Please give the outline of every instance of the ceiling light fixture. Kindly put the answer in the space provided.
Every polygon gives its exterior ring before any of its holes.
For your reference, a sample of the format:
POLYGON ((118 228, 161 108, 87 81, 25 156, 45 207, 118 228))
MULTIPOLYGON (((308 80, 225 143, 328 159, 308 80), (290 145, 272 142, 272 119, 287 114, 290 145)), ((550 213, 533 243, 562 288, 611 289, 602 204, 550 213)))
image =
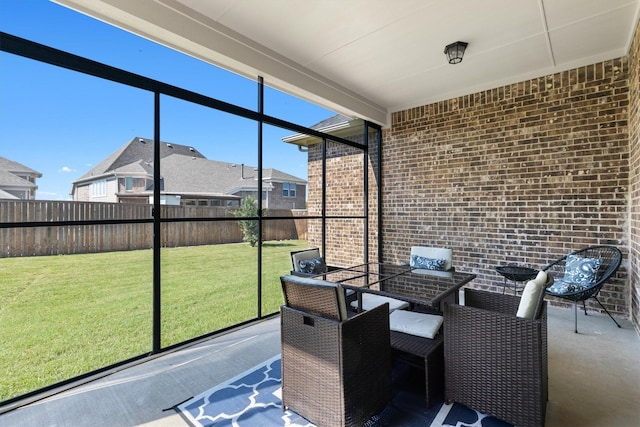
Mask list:
POLYGON ((451 64, 456 64, 461 62, 463 58, 464 53, 468 43, 459 41, 455 42, 446 46, 444 52, 447 56, 448 62, 451 64))

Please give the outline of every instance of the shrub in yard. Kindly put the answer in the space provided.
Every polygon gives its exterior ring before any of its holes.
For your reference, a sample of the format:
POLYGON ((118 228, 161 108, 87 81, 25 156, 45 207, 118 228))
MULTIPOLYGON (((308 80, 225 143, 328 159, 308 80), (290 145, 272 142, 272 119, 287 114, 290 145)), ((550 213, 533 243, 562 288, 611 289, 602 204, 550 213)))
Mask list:
MULTIPOLYGON (((243 234, 243 240, 249 243, 251 247, 255 246, 258 241, 258 233, 259 225, 257 220, 242 220, 238 221, 243 234)), ((258 204, 255 198, 251 196, 247 196, 244 200, 241 208, 233 214, 237 217, 258 217, 258 204)), ((264 214, 265 210, 263 209, 262 213, 264 214)))

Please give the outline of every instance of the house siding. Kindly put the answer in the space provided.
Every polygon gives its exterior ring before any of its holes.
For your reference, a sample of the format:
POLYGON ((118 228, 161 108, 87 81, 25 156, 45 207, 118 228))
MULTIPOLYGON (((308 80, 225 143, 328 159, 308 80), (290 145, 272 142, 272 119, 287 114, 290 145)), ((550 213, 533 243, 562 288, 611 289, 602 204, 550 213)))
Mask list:
POLYGON ((283 182, 272 182, 273 188, 269 193, 269 203, 268 208, 273 209, 304 209, 306 205, 306 185, 296 183, 296 197, 283 197, 283 182))
POLYGON ((118 190, 118 180, 114 178, 108 178, 106 181, 106 196, 93 196, 91 192, 91 182, 87 182, 86 184, 76 185, 73 197, 74 201, 83 201, 100 202, 117 203, 118 201, 116 194, 118 190))
POLYGON ((78 185, 75 190, 74 197, 74 201, 89 201, 90 199, 90 187, 89 183, 84 185, 78 185))
POLYGON ((116 194, 118 190, 118 184, 116 179, 107 179, 107 193, 106 197, 92 197, 92 201, 106 202, 113 203, 117 203, 118 201, 116 194))

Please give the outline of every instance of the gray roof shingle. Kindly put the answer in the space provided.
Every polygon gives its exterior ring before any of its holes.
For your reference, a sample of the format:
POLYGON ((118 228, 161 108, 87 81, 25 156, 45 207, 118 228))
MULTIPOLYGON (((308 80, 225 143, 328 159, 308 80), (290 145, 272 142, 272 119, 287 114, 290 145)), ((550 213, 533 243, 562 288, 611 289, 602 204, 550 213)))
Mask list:
POLYGON ((322 129, 330 126, 342 123, 349 123, 352 119, 346 116, 339 114, 333 116, 323 120, 311 126, 310 128, 316 130, 322 129))
MULTIPOLYGON (((164 183, 163 192, 173 194, 188 194, 219 195, 230 194, 241 189, 252 189, 257 190, 257 168, 249 165, 236 164, 207 159, 193 147, 169 143, 162 143, 161 150, 161 172, 164 183)), ((75 184, 100 176, 116 173, 121 174, 132 173, 153 175, 153 141, 136 137, 108 157, 77 180, 75 184)), ((286 182, 293 182, 297 184, 307 184, 306 180, 272 168, 263 170, 263 189, 274 187, 267 181, 286 182)))
MULTIPOLYGON (((96 176, 100 176, 126 166, 139 162, 151 164, 153 160, 153 140, 139 137, 134 137, 131 141, 127 143, 79 178, 76 182, 82 181, 96 176)), ((204 158, 202 154, 193 147, 177 144, 162 142, 160 146, 160 157, 163 158, 173 154, 178 154, 186 156, 204 158)))
POLYGON ((19 173, 32 174, 38 177, 42 177, 41 173, 18 162, 8 159, 4 157, 0 157, 0 170, 7 171, 13 173, 19 173))
POLYGON ((29 188, 35 188, 37 185, 17 175, 19 174, 28 175, 32 175, 38 178, 42 177, 42 174, 33 169, 16 162, 0 156, 0 186, 20 187, 29 188))

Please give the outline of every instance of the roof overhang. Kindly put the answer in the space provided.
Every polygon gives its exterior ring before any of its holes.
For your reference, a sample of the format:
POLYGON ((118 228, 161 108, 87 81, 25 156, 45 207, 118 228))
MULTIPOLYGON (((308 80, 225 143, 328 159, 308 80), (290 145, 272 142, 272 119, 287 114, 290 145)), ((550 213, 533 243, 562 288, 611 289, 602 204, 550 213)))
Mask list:
POLYGON ((17 197, 1 189, 0 190, 0 199, 21 200, 17 197))
MULTIPOLYGON (((345 118, 345 120, 340 122, 331 124, 327 126, 315 128, 317 131, 345 139, 357 135, 362 135, 364 128, 364 120, 358 118, 356 119, 345 118)), ((282 138, 282 141, 287 143, 308 147, 308 146, 321 143, 322 139, 304 134, 295 134, 293 135, 282 138)))
POLYGON ((214 20, 183 5, 180 1, 167 0, 51 0, 77 11, 187 54, 253 80, 263 76, 266 85, 345 115, 364 117, 373 122, 383 125, 388 121, 387 109, 347 88, 238 33, 214 20))

